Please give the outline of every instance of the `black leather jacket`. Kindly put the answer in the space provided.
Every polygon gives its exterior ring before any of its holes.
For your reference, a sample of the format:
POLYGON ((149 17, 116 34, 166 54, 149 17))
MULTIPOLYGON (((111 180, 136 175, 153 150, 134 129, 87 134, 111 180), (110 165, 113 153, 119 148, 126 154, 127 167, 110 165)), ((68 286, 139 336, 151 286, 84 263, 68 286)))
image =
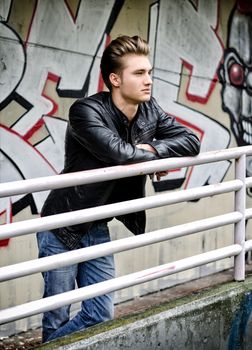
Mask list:
MULTIPOLYGON (((110 93, 106 92, 101 92, 87 98, 77 100, 70 108, 69 119, 65 142, 65 165, 62 173, 67 173, 111 166, 134 163, 169 157, 192 156, 199 154, 200 142, 194 134, 165 113, 153 98, 148 102, 141 103, 137 113, 131 124, 123 113, 113 104, 110 93), (157 151, 156 155, 143 149, 139 149, 134 145, 147 143, 153 146, 157 151)), ((146 175, 128 178, 53 190, 49 195, 43 207, 41 215, 45 216, 123 201, 139 198, 145 196, 145 187, 146 175)), ((86 223, 53 230, 60 240, 71 249, 77 248, 82 236, 92 223, 86 223)), ((127 228, 135 234, 142 234, 145 229, 145 211, 124 215, 116 218, 124 223, 127 228)))

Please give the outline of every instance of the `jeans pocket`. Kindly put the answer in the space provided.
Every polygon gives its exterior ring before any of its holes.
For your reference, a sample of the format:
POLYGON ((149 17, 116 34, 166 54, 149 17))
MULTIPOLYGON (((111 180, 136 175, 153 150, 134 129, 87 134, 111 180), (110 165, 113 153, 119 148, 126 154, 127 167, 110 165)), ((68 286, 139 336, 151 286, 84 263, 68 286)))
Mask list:
POLYGON ((96 224, 93 224, 90 229, 88 233, 90 241, 90 246, 96 245, 108 242, 110 241, 110 236, 108 227, 107 223, 100 223, 96 224))
POLYGON ((67 247, 61 242, 53 232, 49 231, 43 231, 37 233, 37 239, 39 251, 39 258, 53 255, 61 253, 68 251, 67 247))

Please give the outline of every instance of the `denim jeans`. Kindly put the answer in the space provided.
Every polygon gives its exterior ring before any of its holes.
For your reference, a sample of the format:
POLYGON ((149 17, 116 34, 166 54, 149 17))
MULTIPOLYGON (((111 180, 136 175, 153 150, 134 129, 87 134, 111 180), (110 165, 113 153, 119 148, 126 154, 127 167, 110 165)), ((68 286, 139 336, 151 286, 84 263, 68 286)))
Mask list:
MULTIPOLYGON (((69 315, 70 305, 66 306, 44 313, 42 321, 42 340, 43 342, 58 338, 76 331, 81 330, 101 322, 112 319, 114 314, 113 299, 113 292, 109 294, 86 300, 81 303, 81 309, 71 320, 69 315)), ((44 293, 43 298, 68 291, 73 290, 76 283, 79 288, 110 279, 115 277, 114 260, 113 255, 98 258, 80 263, 48 271, 43 273, 44 283, 44 293)), ((39 252, 39 257, 44 257, 65 252, 70 250, 50 231, 46 231, 37 233, 37 237, 39 252)), ((87 233, 83 237, 81 243, 81 248, 107 242, 110 240, 109 231, 106 223, 95 223, 87 233)))

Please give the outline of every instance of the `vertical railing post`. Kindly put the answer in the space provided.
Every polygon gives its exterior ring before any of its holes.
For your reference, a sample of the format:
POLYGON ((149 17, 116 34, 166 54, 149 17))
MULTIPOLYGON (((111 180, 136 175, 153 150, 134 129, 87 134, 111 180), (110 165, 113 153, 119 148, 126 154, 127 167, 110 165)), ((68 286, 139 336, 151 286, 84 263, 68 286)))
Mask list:
POLYGON ((245 218, 246 196, 246 186, 245 182, 246 174, 246 155, 244 154, 236 160, 235 163, 235 177, 243 182, 243 185, 241 189, 235 192, 235 210, 240 212, 242 214, 242 218, 239 222, 235 224, 235 228, 234 237, 235 244, 239 244, 242 246, 242 250, 239 255, 235 256, 234 261, 234 279, 237 281, 241 281, 245 279, 245 218))

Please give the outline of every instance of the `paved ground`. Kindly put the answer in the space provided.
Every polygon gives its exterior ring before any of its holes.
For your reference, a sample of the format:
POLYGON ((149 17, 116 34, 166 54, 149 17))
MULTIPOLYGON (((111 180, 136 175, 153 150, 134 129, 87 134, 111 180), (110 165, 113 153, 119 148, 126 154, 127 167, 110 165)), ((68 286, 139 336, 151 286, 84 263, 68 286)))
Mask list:
MULTIPOLYGON (((116 306, 115 311, 115 316, 116 318, 143 311, 152 306, 157 305, 170 300, 194 293, 197 293, 202 290, 233 280, 233 270, 229 270, 206 277, 169 288, 160 292, 151 294, 116 306)), ((41 343, 41 329, 37 329, 19 334, 8 338, 0 339, 0 350, 18 350, 31 349, 37 346, 41 343)), ((252 275, 252 264, 246 266, 246 271, 248 275, 252 275)))

